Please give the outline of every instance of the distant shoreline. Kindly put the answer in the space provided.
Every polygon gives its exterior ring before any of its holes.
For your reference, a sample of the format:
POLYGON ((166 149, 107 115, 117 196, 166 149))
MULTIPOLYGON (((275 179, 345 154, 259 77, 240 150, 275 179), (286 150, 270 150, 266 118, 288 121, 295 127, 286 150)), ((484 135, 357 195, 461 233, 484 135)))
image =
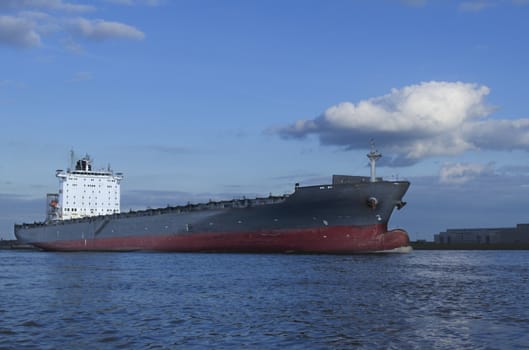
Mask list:
POLYGON ((0 250, 41 250, 29 244, 27 244, 21 243, 16 240, 0 240, 0 250))
POLYGON ((506 244, 481 244, 475 243, 453 244, 442 244, 433 242, 425 241, 412 241, 410 243, 414 250, 529 250, 529 244, 518 244, 514 243, 506 244))

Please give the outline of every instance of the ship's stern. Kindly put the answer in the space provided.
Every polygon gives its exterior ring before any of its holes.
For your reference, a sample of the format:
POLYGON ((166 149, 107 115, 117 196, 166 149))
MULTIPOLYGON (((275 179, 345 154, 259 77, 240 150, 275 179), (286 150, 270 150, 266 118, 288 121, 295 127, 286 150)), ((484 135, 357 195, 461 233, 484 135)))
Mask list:
POLYGON ((23 225, 14 224, 14 234, 18 242, 23 243, 30 243, 25 234, 24 235, 24 230, 23 225))

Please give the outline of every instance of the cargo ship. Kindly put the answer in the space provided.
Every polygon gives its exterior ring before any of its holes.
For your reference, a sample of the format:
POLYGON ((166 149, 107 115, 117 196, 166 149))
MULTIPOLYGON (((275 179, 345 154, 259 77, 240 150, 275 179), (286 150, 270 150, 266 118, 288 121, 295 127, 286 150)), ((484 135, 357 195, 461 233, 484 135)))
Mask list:
POLYGON ((400 209, 405 205, 403 197, 410 185, 408 181, 387 181, 376 176, 376 161, 382 156, 372 145, 371 152, 367 154, 371 167, 370 176, 333 175, 331 183, 313 186, 302 186, 295 184, 293 191, 284 195, 226 200, 125 212, 120 212, 120 184, 123 178, 123 173, 115 173, 110 169, 92 171, 92 159, 88 156, 81 158, 66 171, 57 170, 56 175, 60 181, 59 193, 48 193, 46 219, 42 222, 15 224, 14 231, 18 241, 46 250, 57 251, 153 251, 176 252, 246 252, 269 253, 316 253, 345 254, 383 252, 406 252, 411 251, 408 234, 402 229, 388 230, 388 222, 395 208, 400 209))

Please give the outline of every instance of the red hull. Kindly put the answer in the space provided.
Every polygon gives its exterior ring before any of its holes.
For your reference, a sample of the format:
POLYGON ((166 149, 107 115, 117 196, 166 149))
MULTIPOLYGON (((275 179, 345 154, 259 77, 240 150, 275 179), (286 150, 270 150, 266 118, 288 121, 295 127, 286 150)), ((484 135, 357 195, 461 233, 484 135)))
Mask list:
POLYGON ((282 252, 317 253, 331 253, 338 254, 386 251, 409 246, 409 239, 406 232, 399 229, 388 231, 384 224, 365 227, 355 227, 343 226, 312 229, 302 229, 280 230, 263 232, 195 233, 187 235, 134 236, 128 237, 103 238, 84 240, 75 240, 32 243, 45 250, 68 251, 130 251, 141 250, 152 251, 195 252, 257 252, 261 253, 282 252))

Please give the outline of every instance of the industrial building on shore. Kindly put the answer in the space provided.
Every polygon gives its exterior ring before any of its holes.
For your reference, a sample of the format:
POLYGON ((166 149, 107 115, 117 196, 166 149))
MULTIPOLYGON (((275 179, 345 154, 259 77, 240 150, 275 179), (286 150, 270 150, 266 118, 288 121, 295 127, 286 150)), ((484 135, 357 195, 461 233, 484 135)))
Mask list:
POLYGON ((477 228, 455 229, 449 229, 434 235, 434 239, 435 243, 445 245, 517 245, 515 244, 525 245, 529 245, 529 224, 517 224, 516 227, 490 228, 477 228))

